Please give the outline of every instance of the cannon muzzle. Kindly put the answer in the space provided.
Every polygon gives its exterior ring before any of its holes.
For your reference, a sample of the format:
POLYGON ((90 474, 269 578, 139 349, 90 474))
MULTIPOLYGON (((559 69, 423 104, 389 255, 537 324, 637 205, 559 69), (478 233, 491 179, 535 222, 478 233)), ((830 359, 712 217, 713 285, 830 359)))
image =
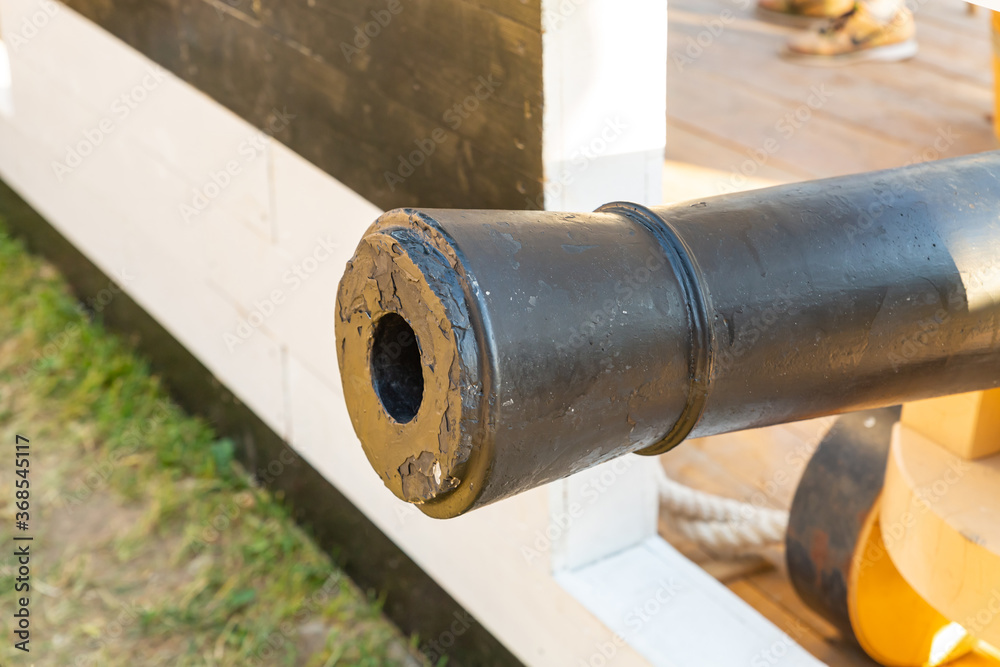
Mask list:
POLYGON ((656 208, 613 202, 592 213, 398 209, 382 215, 365 234, 341 281, 337 299, 337 349, 346 400, 354 428, 374 469, 393 493, 433 517, 451 517, 630 452, 659 455, 685 439, 998 386, 1000 377, 1000 151, 886 171, 725 195, 656 208))

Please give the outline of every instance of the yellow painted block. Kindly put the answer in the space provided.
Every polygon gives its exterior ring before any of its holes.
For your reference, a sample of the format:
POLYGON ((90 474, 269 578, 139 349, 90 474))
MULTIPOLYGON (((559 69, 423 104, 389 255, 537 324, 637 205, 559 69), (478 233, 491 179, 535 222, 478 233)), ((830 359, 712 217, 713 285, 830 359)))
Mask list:
MULTIPOLYGON (((935 609, 909 585, 896 568, 887 552, 880 525, 878 504, 867 519, 858 540, 858 546, 853 558, 848 585, 848 606, 852 629, 858 642, 868 655, 881 665, 896 667, 939 667, 968 655, 976 640, 935 609)), ((971 663, 965 667, 982 667, 977 663, 971 663)), ((991 667, 1000 667, 996 662, 991 667)))
POLYGON ((879 521, 886 549, 899 573, 911 587, 937 611, 966 630, 969 634, 994 646, 1000 645, 1000 455, 972 461, 961 458, 902 424, 894 428, 879 512, 879 521))
POLYGON ((986 457, 1000 452, 1000 388, 986 391, 973 392, 908 403, 903 407, 901 422, 913 430, 944 447, 957 456, 970 460, 986 457))
POLYGON ((992 33, 993 55, 994 79, 995 92, 994 131, 997 138, 1000 138, 1000 12, 992 11, 992 33))

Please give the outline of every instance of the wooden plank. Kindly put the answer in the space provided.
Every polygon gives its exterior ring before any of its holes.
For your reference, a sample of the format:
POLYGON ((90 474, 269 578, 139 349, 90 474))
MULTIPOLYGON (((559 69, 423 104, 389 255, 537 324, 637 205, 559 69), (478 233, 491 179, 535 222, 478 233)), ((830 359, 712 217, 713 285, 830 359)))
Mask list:
POLYGON ((1000 453, 1000 388, 986 391, 978 391, 911 402, 904 405, 900 422, 963 459, 977 459, 1000 453))
POLYGON ((913 3, 911 7, 920 24, 932 22, 943 28, 952 30, 974 38, 981 38, 989 33, 990 11, 984 7, 977 6, 960 0, 920 0, 913 3))
POLYGON ((797 484, 812 453, 831 422, 828 418, 788 425, 781 425, 692 440, 661 458, 668 475, 680 482, 713 493, 775 509, 788 509, 797 484))
POLYGON ((807 105, 813 92, 805 91, 797 106, 782 102, 756 90, 733 85, 729 80, 711 73, 703 73, 697 81, 684 77, 674 77, 670 85, 673 99, 681 98, 687 101, 682 105, 668 105, 668 115, 694 126, 712 130, 724 138, 756 151, 764 151, 761 163, 795 164, 814 178, 853 173, 866 169, 881 169, 903 164, 913 153, 909 145, 861 130, 824 111, 820 96, 813 99, 816 109, 807 105), (728 90, 728 95, 709 98, 703 93, 708 86, 720 86, 728 90))
MULTIPOLYGON (((769 651, 777 647, 782 653, 782 665, 814 666, 820 664, 804 650, 784 636, 762 617, 727 594, 725 588, 679 554, 662 540, 654 537, 643 544, 576 571, 557 573, 557 580, 610 628, 655 665, 755 665, 769 651), (715 636, 725 637, 725 641, 706 641, 702 632, 707 629, 715 636)), ((613 653, 604 653, 605 662, 611 663, 613 653)))
POLYGON ((298 50, 306 52, 329 67, 364 80, 369 87, 434 117, 439 115, 442 100, 449 101, 457 95, 465 96, 468 82, 478 76, 492 73, 504 81, 504 87, 496 89, 495 99, 522 110, 525 94, 535 108, 540 105, 542 93, 538 75, 528 64, 541 62, 539 31, 480 8, 463 0, 439 0, 435 3, 399 2, 398 13, 387 13, 386 2, 338 3, 344 6, 338 12, 335 4, 289 1, 257 7, 248 14, 238 14, 247 22, 298 50), (448 39, 442 39, 442 31, 451 31, 448 39))
MULTIPOLYGON (((912 63, 866 64, 845 69, 805 67, 779 58, 776 51, 787 33, 777 35, 752 29, 748 21, 734 21, 700 56, 681 71, 671 70, 674 78, 699 78, 708 71, 725 80, 725 86, 744 86, 768 93, 793 109, 802 104, 802 98, 814 85, 830 92, 822 111, 855 126, 858 130, 895 138, 912 144, 911 157, 938 141, 944 130, 947 138, 946 154, 957 155, 991 148, 994 143, 991 128, 985 116, 992 106, 992 91, 980 84, 955 79, 951 74, 918 67, 912 63)), ((672 23, 672 61, 682 62, 693 42, 704 29, 699 21, 689 18, 698 15, 695 11, 675 8, 672 13, 689 19, 672 23)), ((728 95, 726 91, 706 86, 703 95, 728 95)), ((986 42, 985 34, 978 42, 986 42)))
POLYGON ((285 109, 296 118, 274 136, 382 208, 404 205, 522 208, 527 198, 538 198, 542 187, 541 138, 541 20, 524 22, 527 13, 539 11, 537 1, 516 9, 518 21, 500 14, 496 7, 460 0, 411 0, 393 14, 385 1, 312 3, 305 0, 284 0, 273 3, 213 0, 70 0, 69 5, 257 126, 266 128, 275 111, 285 109), (371 40, 354 39, 368 27, 371 40), (345 44, 358 50, 345 56, 345 44))
POLYGON ((968 80, 983 86, 991 87, 993 82, 992 65, 992 51, 988 29, 984 29, 982 38, 977 39, 943 27, 933 22, 923 22, 918 25, 918 38, 919 50, 913 62, 924 67, 941 71, 955 78, 968 80))
POLYGON ((828 642, 835 643, 841 639, 839 632, 835 627, 806 605, 797 594, 787 576, 784 572, 773 569, 752 574, 746 577, 747 582, 755 587, 775 604, 783 608, 790 614, 808 626, 819 636, 828 642))
POLYGON ((722 494, 737 498, 747 497, 753 493, 754 487, 742 480, 733 477, 728 462, 720 459, 708 452, 695 441, 685 443, 661 458, 669 476, 680 482, 703 490, 710 493, 722 494))
POLYGON ((761 165, 737 145, 727 142, 713 134, 672 118, 668 119, 666 161, 663 174, 664 202, 673 202, 783 183, 803 180, 807 175, 796 171, 786 170, 770 162, 761 165), (748 167, 741 172, 742 165, 748 167))
MULTIPOLYGON (((774 601, 749 581, 741 580, 728 585, 730 589, 786 633, 814 656, 831 667, 849 667, 870 666, 875 667, 876 663, 866 656, 859 650, 844 642, 831 641, 814 630, 774 601)), ((772 648, 771 657, 781 659, 780 653, 783 647, 776 646, 772 648)))

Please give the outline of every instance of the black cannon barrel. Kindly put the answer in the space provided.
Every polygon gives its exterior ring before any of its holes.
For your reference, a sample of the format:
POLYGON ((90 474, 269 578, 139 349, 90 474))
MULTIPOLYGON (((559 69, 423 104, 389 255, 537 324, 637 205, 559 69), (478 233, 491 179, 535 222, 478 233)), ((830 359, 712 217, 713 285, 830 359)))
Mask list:
POLYGON ((654 208, 614 202, 593 213, 399 209, 382 215, 365 234, 340 283, 336 329, 338 357, 351 420, 373 467, 391 491, 434 517, 450 517, 627 453, 658 454, 685 439, 1000 385, 1000 151, 887 171, 763 189, 654 208))

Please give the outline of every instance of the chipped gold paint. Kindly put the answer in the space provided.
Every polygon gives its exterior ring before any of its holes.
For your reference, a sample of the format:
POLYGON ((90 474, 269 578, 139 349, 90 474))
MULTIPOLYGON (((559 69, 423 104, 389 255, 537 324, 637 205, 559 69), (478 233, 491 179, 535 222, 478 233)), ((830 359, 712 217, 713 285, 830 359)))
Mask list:
POLYGON ((349 264, 339 288, 336 327, 338 359, 351 421, 368 458, 386 486, 400 499, 416 504, 430 516, 453 516, 457 512, 448 505, 466 506, 478 496, 483 486, 491 443, 472 443, 485 403, 476 395, 464 405, 460 387, 482 387, 483 368, 472 337, 469 297, 453 280, 458 263, 454 248, 420 216, 401 210, 387 213, 369 229, 349 264), (380 319, 391 312, 402 316, 414 331, 420 353, 424 387, 422 402, 414 418, 403 425, 386 413, 374 388, 371 366, 374 329, 380 319), (428 443, 437 443, 437 451, 424 450, 428 443))

